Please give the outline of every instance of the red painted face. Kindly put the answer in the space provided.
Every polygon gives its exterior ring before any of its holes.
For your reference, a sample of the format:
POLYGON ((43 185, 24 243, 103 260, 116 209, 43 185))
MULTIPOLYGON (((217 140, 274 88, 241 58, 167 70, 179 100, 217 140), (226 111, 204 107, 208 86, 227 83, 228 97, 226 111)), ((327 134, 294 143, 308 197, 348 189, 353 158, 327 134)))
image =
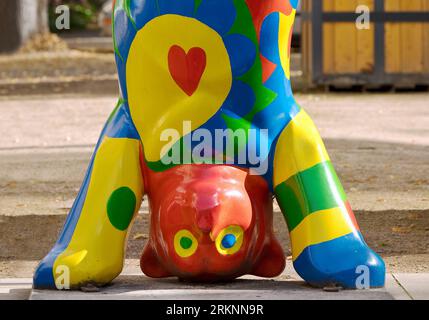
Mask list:
POLYGON ((266 277, 276 276, 283 271, 285 263, 283 252, 272 232, 272 202, 266 183, 261 177, 249 175, 247 171, 229 166, 203 165, 183 165, 164 172, 156 173, 147 170, 145 177, 151 209, 151 225, 150 238, 141 258, 141 266, 144 273, 152 277, 176 276, 183 279, 199 281, 211 281, 232 279, 245 274, 253 274, 266 277))

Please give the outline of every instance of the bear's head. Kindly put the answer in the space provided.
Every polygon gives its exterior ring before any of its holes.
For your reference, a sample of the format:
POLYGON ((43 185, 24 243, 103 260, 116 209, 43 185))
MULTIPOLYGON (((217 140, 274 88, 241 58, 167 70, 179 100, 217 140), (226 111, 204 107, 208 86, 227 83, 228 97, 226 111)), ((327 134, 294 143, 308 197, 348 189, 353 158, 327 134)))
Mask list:
POLYGON ((161 277, 176 276, 180 278, 195 281, 213 281, 233 279, 245 274, 252 274, 265 277, 275 277, 283 271, 285 264, 284 254, 273 233, 272 218, 273 213, 272 202, 266 182, 260 177, 251 175, 245 170, 230 166, 202 165, 183 165, 163 172, 151 174, 147 182, 151 213, 151 225, 150 238, 141 258, 141 269, 147 275, 153 277, 161 277))

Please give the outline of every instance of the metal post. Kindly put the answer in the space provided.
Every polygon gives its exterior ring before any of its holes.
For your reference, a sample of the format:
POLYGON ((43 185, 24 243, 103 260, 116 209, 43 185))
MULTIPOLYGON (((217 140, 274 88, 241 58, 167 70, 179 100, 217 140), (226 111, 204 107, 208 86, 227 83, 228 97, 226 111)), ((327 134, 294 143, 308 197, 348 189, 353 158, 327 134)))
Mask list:
POLYGON ((322 18, 323 12, 323 1, 316 0, 312 2, 311 22, 312 26, 312 33, 313 45, 312 50, 313 72, 313 82, 317 84, 320 80, 323 75, 323 22, 322 18))
MULTIPOLYGON (((377 83, 381 83, 385 74, 385 26, 384 22, 380 20, 376 20, 374 24, 375 25, 374 48, 374 55, 375 53, 374 62, 375 66, 374 67, 374 77, 377 83)), ((375 15, 381 16, 385 9, 384 0, 375 0, 375 15)))

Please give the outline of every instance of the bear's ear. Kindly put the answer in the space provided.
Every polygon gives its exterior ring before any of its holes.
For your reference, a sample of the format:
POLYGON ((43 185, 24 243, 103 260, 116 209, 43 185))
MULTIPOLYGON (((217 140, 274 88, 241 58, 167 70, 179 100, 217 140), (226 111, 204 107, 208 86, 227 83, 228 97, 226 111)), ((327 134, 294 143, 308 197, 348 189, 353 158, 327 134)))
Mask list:
POLYGON ((285 267, 285 257, 282 249, 280 245, 277 240, 273 237, 268 244, 266 244, 264 248, 260 257, 253 268, 250 274, 261 277, 270 278, 278 276, 282 273, 285 267))
POLYGON ((141 257, 140 262, 140 266, 143 273, 149 277, 156 278, 165 278, 173 275, 160 263, 158 256, 155 251, 155 250, 149 242, 146 246, 141 257))

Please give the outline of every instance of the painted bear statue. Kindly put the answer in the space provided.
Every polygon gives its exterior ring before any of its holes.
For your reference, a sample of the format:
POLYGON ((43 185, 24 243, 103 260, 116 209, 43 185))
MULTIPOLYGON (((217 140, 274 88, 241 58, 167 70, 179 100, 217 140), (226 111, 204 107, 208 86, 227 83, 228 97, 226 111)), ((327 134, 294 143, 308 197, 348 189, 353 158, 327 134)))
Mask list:
POLYGON ((101 286, 108 284, 120 274, 123 268, 127 235, 144 197, 148 197, 150 214, 150 235, 141 257, 141 269, 147 276, 155 278, 174 277, 185 280, 209 282, 231 280, 246 274, 274 278, 283 272, 285 265, 284 253, 273 232, 273 198, 277 200, 290 232, 293 266, 300 276, 312 286, 340 285, 345 288, 359 288, 364 274, 368 287, 384 286, 385 272, 384 261, 365 243, 343 189, 318 132, 309 116, 294 100, 290 80, 290 50, 293 24, 298 0, 117 0, 114 5, 113 35, 120 89, 120 97, 101 134, 83 183, 57 242, 37 268, 34 277, 34 287, 40 289, 78 288, 90 284, 101 286))

